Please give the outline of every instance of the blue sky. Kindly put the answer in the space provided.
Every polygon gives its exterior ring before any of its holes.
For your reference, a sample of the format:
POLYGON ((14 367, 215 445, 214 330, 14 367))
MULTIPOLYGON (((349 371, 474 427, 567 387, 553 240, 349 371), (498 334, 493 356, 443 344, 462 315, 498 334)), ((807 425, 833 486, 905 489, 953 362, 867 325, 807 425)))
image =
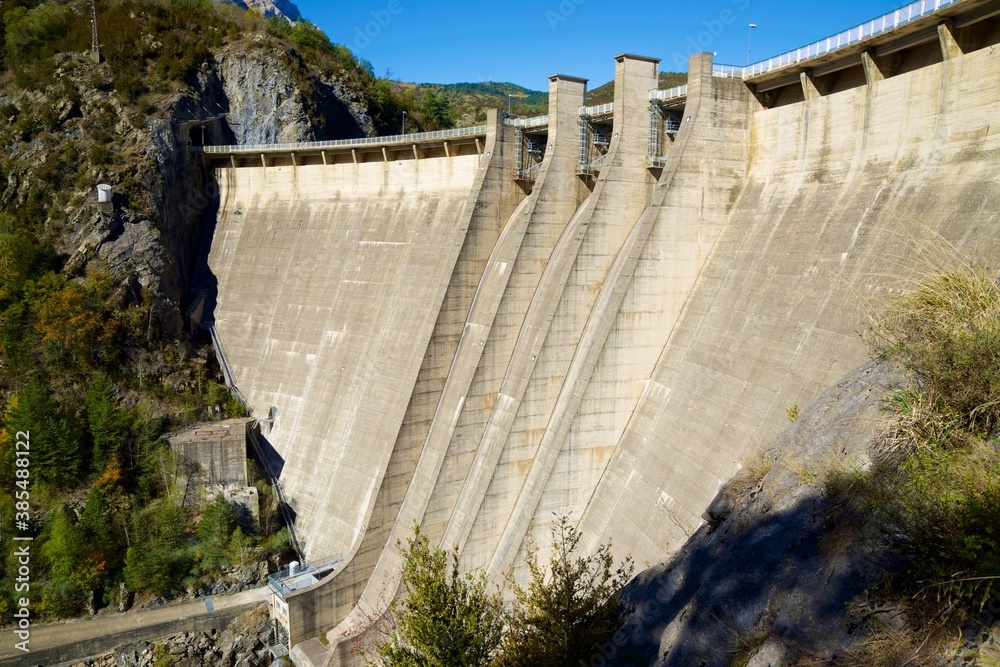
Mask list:
POLYGON ((749 23, 759 26, 752 31, 751 56, 754 61, 782 53, 861 23, 905 4, 900 1, 861 0, 809 3, 784 0, 713 0, 698 2, 670 2, 647 0, 506 0, 502 2, 402 0, 296 0, 304 16, 321 27, 334 42, 345 44, 372 64, 377 74, 405 81, 445 83, 489 81, 509 81, 536 90, 547 90, 547 77, 555 72, 589 78, 591 88, 613 79, 613 56, 626 52, 662 58, 661 71, 685 69, 687 52, 704 50, 716 52, 716 63, 746 65, 749 23))

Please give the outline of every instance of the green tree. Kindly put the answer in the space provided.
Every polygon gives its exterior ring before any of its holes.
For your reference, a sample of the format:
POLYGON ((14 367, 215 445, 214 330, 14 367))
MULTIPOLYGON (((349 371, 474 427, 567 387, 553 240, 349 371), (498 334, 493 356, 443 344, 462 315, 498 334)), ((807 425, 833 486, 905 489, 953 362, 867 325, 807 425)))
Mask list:
POLYGON ((423 118, 425 126, 430 130, 440 129, 453 127, 454 123, 452 112, 451 105, 447 97, 442 93, 436 93, 432 90, 428 90, 424 95, 419 108, 423 118))
POLYGON ((42 4, 31 10, 21 7, 15 7, 4 16, 6 49, 9 61, 20 64, 29 63, 54 52, 55 43, 70 32, 70 23, 72 16, 70 9, 61 3, 42 4))
MULTIPOLYGON (((6 415, 6 430, 9 440, 13 440, 18 432, 29 433, 30 457, 33 477, 58 484, 69 484, 77 478, 81 469, 81 452, 78 435, 70 419, 62 413, 58 404, 53 398, 49 389, 41 380, 34 378, 12 400, 6 415)), ((12 447, 7 447, 5 454, 8 475, 14 468, 15 454, 12 447)))
POLYGON ((616 568, 609 544, 602 545, 592 556, 579 556, 575 554, 582 534, 563 516, 553 529, 552 554, 547 569, 539 563, 536 548, 528 548, 527 563, 531 579, 526 589, 513 585, 517 603, 511 615, 510 628, 504 640, 502 655, 499 664, 503 667, 559 667, 587 663, 599 647, 610 641, 616 631, 621 604, 618 593, 631 577, 633 566, 630 556, 616 568))
POLYGON ((198 536, 201 544, 202 562, 207 569, 213 569, 226 564, 230 541, 236 526, 235 514, 232 504, 220 494, 206 507, 198 527, 198 536))
POLYGON ((119 407, 114 398, 114 387, 106 373, 100 372, 90 381, 85 398, 87 425, 93 445, 93 453, 94 467, 99 471, 103 470, 113 456, 117 458, 128 433, 127 425, 119 407))
POLYGON ((164 596, 174 590, 190 568, 190 559, 186 547, 186 538, 184 530, 185 517, 181 508, 162 499, 138 514, 133 524, 134 538, 126 553, 124 575, 126 584, 131 590, 164 596))
POLYGON ((398 629, 393 639, 379 647, 377 656, 369 658, 372 663, 389 667, 450 667, 473 667, 490 665, 498 648, 503 632, 502 606, 497 595, 488 592, 485 576, 459 575, 456 552, 449 553, 438 547, 431 548, 427 537, 415 526, 415 532, 404 551, 403 585, 405 592, 404 600, 393 605, 398 629))
POLYGON ((93 552, 101 551, 102 552, 114 549, 116 540, 112 527, 110 517, 110 508, 104 493, 96 485, 89 489, 83 511, 80 518, 79 526, 82 539, 89 550, 93 552))
POLYGON ((320 28, 313 23, 307 20, 301 20, 292 25, 287 35, 289 41, 301 48, 314 49, 321 51, 329 52, 333 52, 333 46, 328 37, 320 28))
POLYGON ((86 537, 73 522, 65 508, 59 507, 54 513, 44 532, 44 541, 40 551, 48 566, 48 580, 43 588, 42 601, 42 611, 48 615, 57 616, 66 616, 79 613, 105 578, 107 567, 103 552, 93 552, 88 547, 86 537))

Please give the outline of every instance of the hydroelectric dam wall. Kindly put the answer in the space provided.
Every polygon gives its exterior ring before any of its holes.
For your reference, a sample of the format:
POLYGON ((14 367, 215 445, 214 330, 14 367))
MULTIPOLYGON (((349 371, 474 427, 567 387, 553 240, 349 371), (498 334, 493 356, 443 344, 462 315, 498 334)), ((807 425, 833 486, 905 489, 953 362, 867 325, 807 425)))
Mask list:
POLYGON ((925 270, 927 249, 942 246, 997 265, 1000 212, 1000 59, 997 3, 965 0, 830 51, 741 73, 713 65, 710 53, 691 57, 687 88, 656 93, 657 60, 625 53, 615 59, 615 100, 608 108, 582 107, 587 82, 567 75, 552 76, 548 117, 504 121, 491 112, 486 126, 461 132, 291 146, 206 148, 204 158, 219 183, 221 201, 209 265, 218 283, 213 320, 234 381, 256 413, 274 417, 262 427, 270 467, 295 515, 295 531, 310 565, 337 559, 334 571, 275 591, 275 608, 298 664, 353 664, 350 643, 381 613, 398 588, 400 558, 396 546, 418 522, 434 543, 459 546, 462 568, 519 574, 527 540, 545 545, 554 516, 568 514, 583 529, 586 550, 610 539, 616 555, 632 554, 640 565, 664 559, 699 525, 705 507, 747 453, 762 447, 787 424, 788 407, 806 404, 868 356, 858 336, 864 305, 925 270))

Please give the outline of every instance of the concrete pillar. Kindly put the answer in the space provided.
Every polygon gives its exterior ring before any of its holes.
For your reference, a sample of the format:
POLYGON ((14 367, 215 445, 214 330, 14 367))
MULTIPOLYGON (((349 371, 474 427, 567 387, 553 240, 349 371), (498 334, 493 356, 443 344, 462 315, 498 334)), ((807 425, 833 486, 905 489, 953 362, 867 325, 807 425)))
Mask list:
POLYGON ((622 164, 633 163, 645 165, 649 134, 649 90, 657 88, 659 59, 631 54, 622 54, 616 57, 614 103, 613 134, 611 141, 613 147, 616 141, 620 142, 618 154, 622 164))
POLYGON ((805 71, 800 73, 800 79, 805 100, 810 100, 817 99, 823 96, 822 84, 817 84, 817 82, 810 71, 805 71))
POLYGON ((899 52, 883 56, 878 56, 871 50, 867 50, 862 53, 862 63, 866 78, 867 85, 871 85, 876 82, 895 75, 901 65, 903 57, 903 53, 899 52))
MULTIPOLYGON (((486 123, 486 146, 498 146, 502 136, 503 127, 501 120, 500 111, 497 109, 488 109, 486 123)), ((448 145, 445 141, 446 152, 448 149, 448 145)), ((489 151, 487 157, 490 157, 489 151)))
POLYGON ((885 77, 874 57, 870 51, 864 51, 862 54, 862 63, 865 74, 867 84, 870 86, 879 81, 884 80, 885 77))
POLYGON ((956 31, 953 19, 948 19, 937 26, 939 39, 943 58, 946 61, 964 54, 964 52, 956 37, 956 31))
POLYGON ((574 138, 578 135, 579 109, 584 103, 588 79, 559 74, 549 76, 548 137, 547 145, 552 149, 556 144, 556 138, 561 135, 574 138))
POLYGON ((688 64, 688 100, 697 97, 707 98, 711 93, 714 78, 712 74, 713 54, 709 52, 702 52, 690 56, 688 64))

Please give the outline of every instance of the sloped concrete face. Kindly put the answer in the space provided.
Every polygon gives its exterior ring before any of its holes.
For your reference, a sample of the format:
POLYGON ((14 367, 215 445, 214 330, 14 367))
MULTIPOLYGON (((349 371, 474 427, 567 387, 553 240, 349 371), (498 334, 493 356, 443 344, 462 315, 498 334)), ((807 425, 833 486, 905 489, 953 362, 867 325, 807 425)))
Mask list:
POLYGON ((992 47, 864 86, 776 109, 753 111, 750 125, 752 158, 742 191, 689 298, 594 497, 582 526, 589 536, 614 539, 616 552, 654 561, 681 544, 700 522, 699 516, 721 483, 735 472, 742 455, 764 444, 787 423, 786 409, 810 403, 822 389, 862 362, 868 356, 856 331, 864 325, 865 309, 947 257, 969 256, 998 265, 1000 250, 995 231, 1000 217, 1000 139, 989 129, 1000 110, 1000 53, 992 47))
POLYGON ((238 386, 257 409, 278 408, 274 427, 266 436, 280 458, 280 480, 290 505, 297 513, 296 527, 309 558, 316 559, 339 553, 350 553, 364 534, 383 477, 468 224, 465 207, 481 161, 478 154, 439 159, 300 167, 252 167, 219 171, 221 210, 208 264, 218 279, 218 301, 214 317, 238 386))

